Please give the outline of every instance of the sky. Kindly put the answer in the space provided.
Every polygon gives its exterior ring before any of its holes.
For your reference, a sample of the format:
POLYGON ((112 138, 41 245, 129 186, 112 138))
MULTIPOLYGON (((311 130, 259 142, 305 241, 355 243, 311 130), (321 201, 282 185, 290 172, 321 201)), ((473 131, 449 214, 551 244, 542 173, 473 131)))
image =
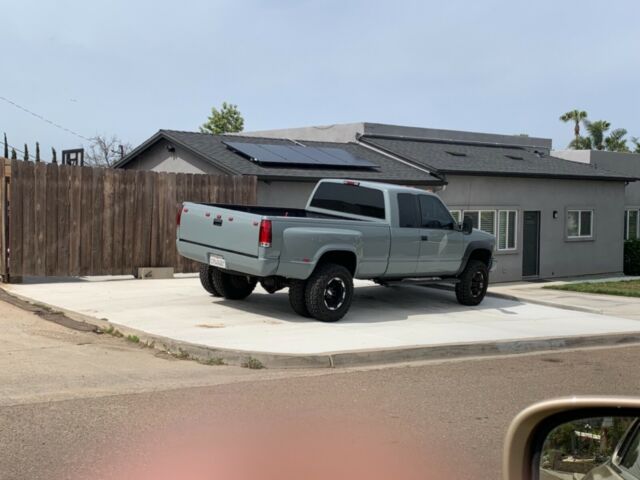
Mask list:
POLYGON ((591 120, 604 119, 640 138, 640 3, 636 0, 603 1, 545 0, 408 1, 208 0, 56 0, 0 0, 0 59, 0 96, 80 135, 72 134, 0 100, 0 129, 17 148, 28 142, 31 152, 38 140, 44 152, 87 145, 81 137, 112 134, 136 146, 161 128, 196 131, 214 107, 225 101, 237 104, 244 117, 246 131, 363 121, 506 134, 525 134, 553 139, 554 148, 564 148, 571 138, 573 127, 557 120, 562 113, 576 107, 587 111, 591 120))

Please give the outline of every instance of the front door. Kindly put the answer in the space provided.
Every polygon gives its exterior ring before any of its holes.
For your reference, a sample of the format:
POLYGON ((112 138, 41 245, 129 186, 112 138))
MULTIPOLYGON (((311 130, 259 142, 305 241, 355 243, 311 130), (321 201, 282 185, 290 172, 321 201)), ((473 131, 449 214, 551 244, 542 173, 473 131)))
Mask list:
POLYGON ((531 277, 539 275, 540 236, 540 211, 523 211, 523 258, 522 273, 523 277, 531 277))

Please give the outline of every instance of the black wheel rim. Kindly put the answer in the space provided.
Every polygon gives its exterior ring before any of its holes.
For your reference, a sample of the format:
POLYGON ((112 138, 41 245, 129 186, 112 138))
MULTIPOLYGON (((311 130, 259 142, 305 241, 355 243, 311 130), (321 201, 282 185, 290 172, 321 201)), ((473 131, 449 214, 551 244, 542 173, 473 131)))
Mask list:
POLYGON ((477 270, 473 275, 471 279, 471 283, 470 290, 472 297, 476 298, 482 295, 484 290, 486 281, 484 274, 481 270, 477 270))
POLYGON ((334 311, 339 309, 344 303, 347 289, 344 280, 338 277, 333 277, 326 285, 324 293, 324 303, 327 309, 334 311))

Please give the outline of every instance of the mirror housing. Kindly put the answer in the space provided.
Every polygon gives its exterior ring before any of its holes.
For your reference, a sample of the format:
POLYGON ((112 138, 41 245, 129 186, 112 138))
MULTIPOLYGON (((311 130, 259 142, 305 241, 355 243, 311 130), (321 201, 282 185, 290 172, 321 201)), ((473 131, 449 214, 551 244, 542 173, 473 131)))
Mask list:
POLYGON ((564 423, 569 419, 592 417, 625 416, 634 417, 640 417, 640 398, 628 397, 569 397, 550 400, 535 404, 527 408, 515 417, 508 430, 505 439, 503 457, 503 480, 532 480, 538 477, 540 458, 543 443, 548 433, 554 428, 564 423))
POLYGON ((463 219, 462 226, 462 232, 466 234, 468 234, 472 233, 473 227, 473 222, 471 218, 467 216, 466 215, 463 219))

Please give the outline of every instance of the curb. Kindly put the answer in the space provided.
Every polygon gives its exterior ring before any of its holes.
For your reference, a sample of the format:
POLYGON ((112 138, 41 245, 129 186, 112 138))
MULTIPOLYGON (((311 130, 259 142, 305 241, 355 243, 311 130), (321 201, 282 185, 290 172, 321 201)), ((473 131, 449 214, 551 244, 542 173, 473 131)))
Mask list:
MULTIPOLYGON (((175 355, 179 358, 196 360, 204 363, 222 361, 228 365, 243 366, 252 359, 258 360, 265 368, 339 368, 403 363, 419 361, 519 354, 579 348, 640 344, 640 332, 562 337, 551 337, 467 343, 463 344, 445 344, 429 346, 418 346, 338 352, 330 352, 318 354, 287 354, 238 350, 217 348, 173 339, 122 326, 104 319, 100 319, 50 305, 40 303, 0 288, 0 299, 69 328, 98 333, 114 327, 124 338, 130 335, 138 337, 139 345, 175 355)), ((497 294, 502 298, 517 299, 503 294, 497 294)))
POLYGON ((565 310, 578 311, 587 313, 604 314, 604 310, 589 307, 577 306, 573 306, 551 301, 537 299, 497 292, 487 291, 487 294, 495 297, 513 301, 524 302, 557 308, 565 310))

